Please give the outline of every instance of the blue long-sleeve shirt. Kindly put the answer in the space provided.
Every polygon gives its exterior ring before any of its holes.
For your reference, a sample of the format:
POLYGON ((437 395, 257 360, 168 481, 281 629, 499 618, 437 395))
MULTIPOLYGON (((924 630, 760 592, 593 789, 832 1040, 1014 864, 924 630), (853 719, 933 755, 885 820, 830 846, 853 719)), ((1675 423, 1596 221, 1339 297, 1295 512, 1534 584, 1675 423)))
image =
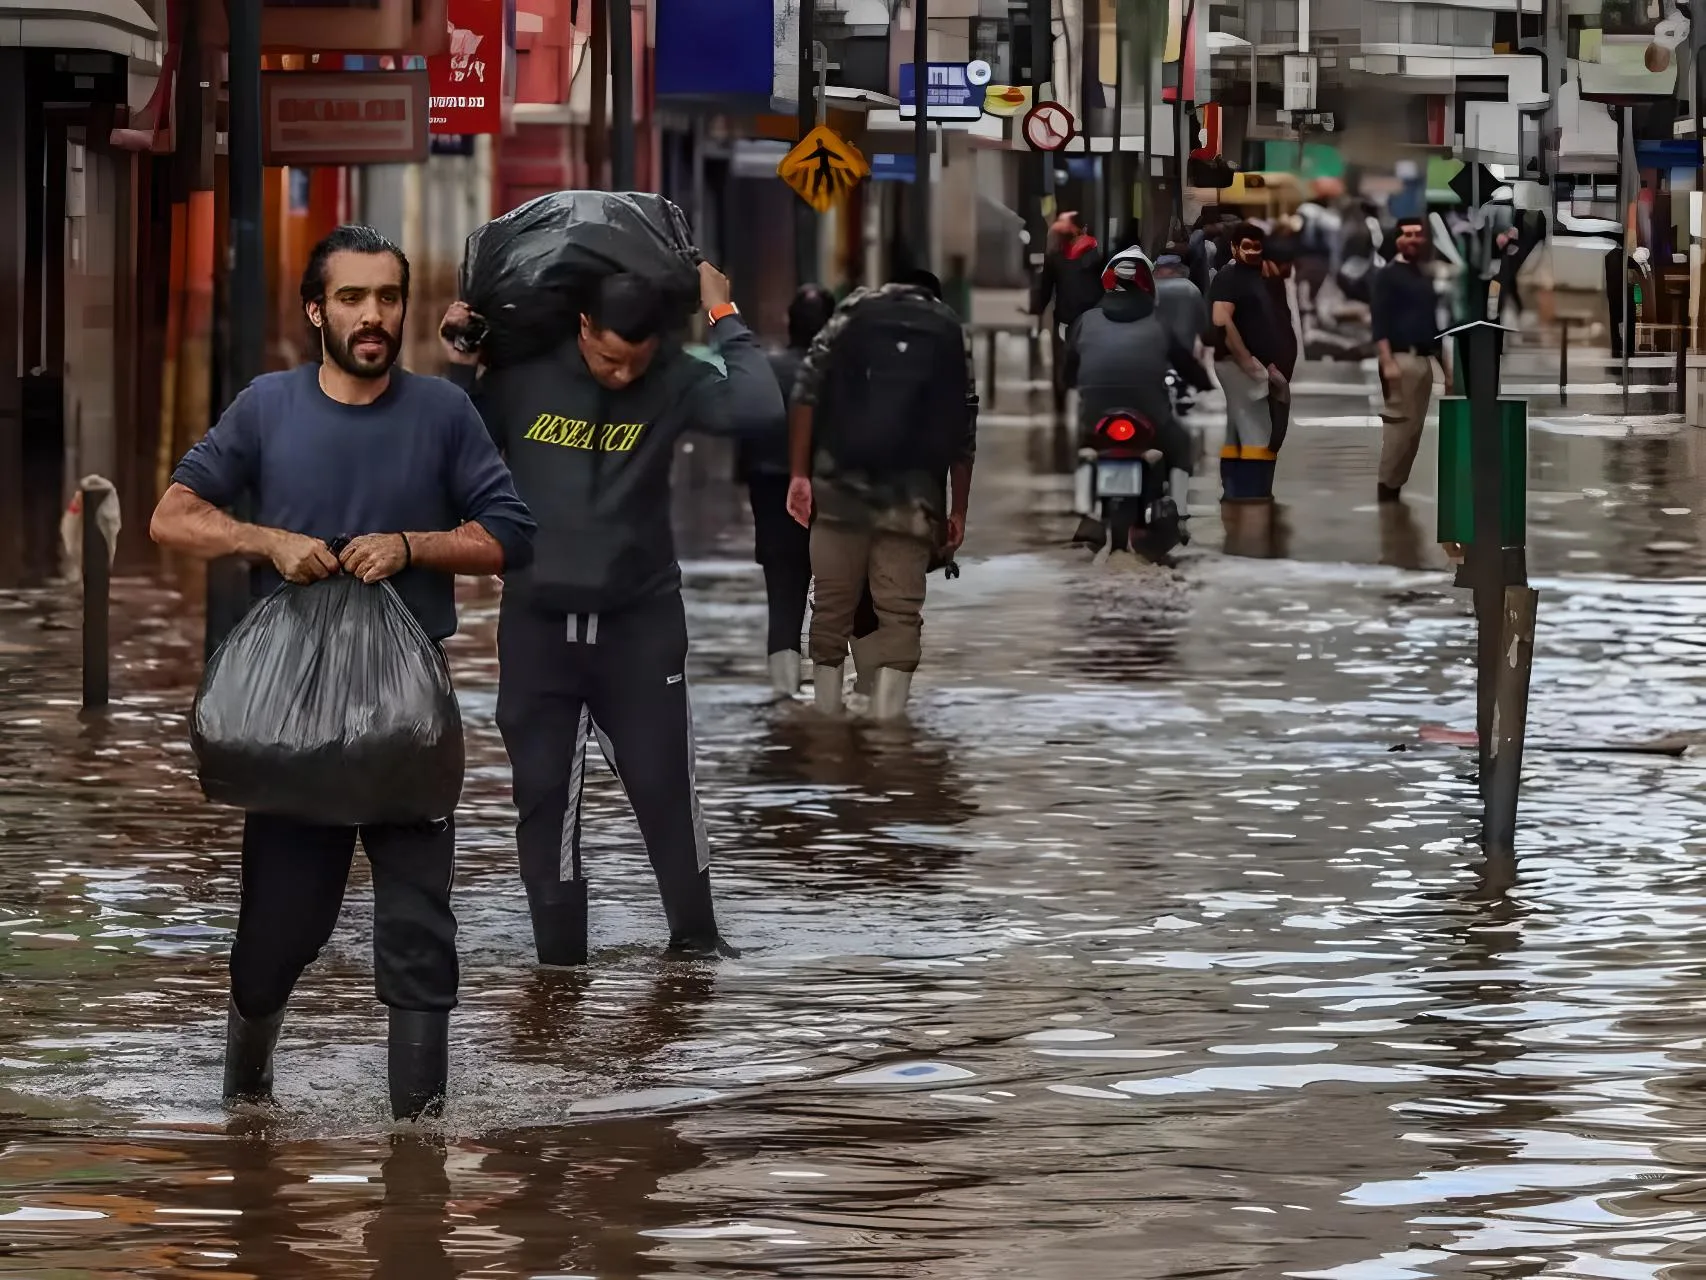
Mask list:
MULTIPOLYGON (((506 573, 530 564, 535 522, 516 492, 512 479, 466 393, 445 381, 393 369, 387 390, 371 405, 347 405, 329 398, 320 387, 317 364, 259 377, 236 398, 217 423, 180 461, 172 478, 215 506, 228 506, 246 491, 253 496, 255 523, 326 540, 376 533, 445 531, 471 520, 480 524, 502 547, 506 573)), ((430 637, 438 640, 456 631, 453 577, 438 571, 412 566, 391 580, 430 637)), ((282 582, 271 564, 258 564, 252 576, 256 595, 267 594, 282 582)))

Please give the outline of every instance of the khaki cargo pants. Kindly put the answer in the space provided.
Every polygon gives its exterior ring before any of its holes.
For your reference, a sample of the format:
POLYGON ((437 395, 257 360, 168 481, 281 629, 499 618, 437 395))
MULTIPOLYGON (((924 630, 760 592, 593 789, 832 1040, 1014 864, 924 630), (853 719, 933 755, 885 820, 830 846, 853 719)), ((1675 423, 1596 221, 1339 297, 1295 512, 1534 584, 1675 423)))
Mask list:
POLYGON ((814 665, 834 667, 843 665, 855 626, 855 615, 868 582, 878 622, 877 632, 861 640, 861 662, 912 673, 921 659, 922 610, 932 547, 926 541, 912 536, 819 519, 812 525, 810 546, 813 577, 809 654, 814 665))
POLYGON ((1434 385, 1432 360, 1425 356, 1407 352, 1393 354, 1399 375, 1388 384, 1383 379, 1382 444, 1379 468, 1379 484, 1391 489, 1400 489, 1407 483, 1421 442, 1434 385))

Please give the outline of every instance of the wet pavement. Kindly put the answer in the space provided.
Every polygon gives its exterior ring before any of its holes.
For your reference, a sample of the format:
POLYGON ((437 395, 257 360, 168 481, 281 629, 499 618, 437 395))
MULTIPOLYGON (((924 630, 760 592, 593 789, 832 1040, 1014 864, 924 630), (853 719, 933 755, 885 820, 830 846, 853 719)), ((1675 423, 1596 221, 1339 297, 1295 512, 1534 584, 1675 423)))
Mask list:
POLYGON ((454 655, 471 734, 458 889, 465 981, 443 1132, 394 1141, 385 1119, 380 1011, 371 999, 367 878, 358 871, 337 937, 294 1000, 279 1058, 280 1115, 265 1125, 223 1118, 216 1097, 238 826, 196 792, 182 719, 195 681, 196 625, 167 591, 122 581, 113 713, 79 720, 73 603, 48 593, 0 598, 0 1274, 39 1277, 903 1277, 1518 1276, 1693 1277, 1706 1259, 1699 958, 1706 931, 1699 762, 1589 748, 1704 728, 1701 436, 1659 425, 1564 424, 1532 433, 1531 562, 1543 599, 1518 865, 1482 861, 1465 754, 1423 742, 1423 727, 1472 723, 1471 627, 1433 540, 1432 465, 1424 463, 1402 508, 1372 502, 1377 437, 1352 394, 1305 392, 1283 460, 1277 518, 1227 527, 1199 493, 1196 543, 1173 570, 1090 562, 1062 544, 1067 485, 1051 429, 1018 413, 986 420, 964 577, 934 583, 912 725, 885 729, 764 700, 761 592, 738 494, 715 450, 685 457, 677 523, 688 572, 700 777, 728 933, 745 954, 712 966, 661 962, 662 922, 636 833, 613 778, 596 770, 587 815, 597 954, 585 972, 537 971, 512 856, 506 770, 492 718, 494 594, 470 590, 454 655))

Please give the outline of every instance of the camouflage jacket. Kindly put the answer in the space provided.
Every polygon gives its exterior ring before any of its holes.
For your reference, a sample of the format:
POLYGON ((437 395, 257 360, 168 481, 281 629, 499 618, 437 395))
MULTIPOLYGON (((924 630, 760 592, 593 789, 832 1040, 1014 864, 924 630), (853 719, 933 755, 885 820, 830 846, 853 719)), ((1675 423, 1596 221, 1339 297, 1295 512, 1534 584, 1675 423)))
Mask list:
MULTIPOLYGON (((813 497, 819 519, 848 524, 939 542, 948 507, 946 476, 917 471, 877 477, 839 467, 826 450, 813 449, 813 497)), ((836 338, 843 331, 852 312, 866 299, 879 296, 915 298, 920 305, 939 308, 951 314, 945 303, 918 286, 891 282, 874 289, 856 288, 838 306, 803 358, 793 389, 793 403, 816 406, 836 338)), ((968 338, 965 363, 967 405, 972 406, 970 424, 960 461, 969 464, 975 458, 977 389, 975 365, 968 338)))

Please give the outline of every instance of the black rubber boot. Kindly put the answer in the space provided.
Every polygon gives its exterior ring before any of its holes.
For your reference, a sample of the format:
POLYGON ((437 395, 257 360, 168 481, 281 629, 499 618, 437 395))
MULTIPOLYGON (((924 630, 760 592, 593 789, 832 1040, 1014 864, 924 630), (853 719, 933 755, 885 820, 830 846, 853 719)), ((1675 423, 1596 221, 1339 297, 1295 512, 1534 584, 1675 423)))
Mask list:
POLYGON ((741 951, 718 935, 672 937, 666 952, 667 958, 675 960, 692 960, 726 958, 737 959, 741 957, 741 951))
POLYGON ((676 958, 738 957, 739 953, 722 939, 718 929, 708 871, 700 871, 691 880, 672 882, 665 892, 665 909, 670 925, 669 955, 676 958))
POLYGON ((391 1009, 389 1015, 388 1061, 388 1084, 393 1117, 399 1121, 413 1121, 442 1114, 447 1086, 449 1013, 391 1009))
POLYGON ((588 901, 587 882, 583 879, 562 882, 545 888, 528 887, 529 904, 538 963, 551 966, 579 966, 588 962, 588 901))
POLYGON ((274 1078, 273 1057, 285 1013, 283 1009, 265 1018, 244 1018, 233 1003, 229 1005, 224 1065, 223 1098, 227 1104, 272 1104, 274 1078))

